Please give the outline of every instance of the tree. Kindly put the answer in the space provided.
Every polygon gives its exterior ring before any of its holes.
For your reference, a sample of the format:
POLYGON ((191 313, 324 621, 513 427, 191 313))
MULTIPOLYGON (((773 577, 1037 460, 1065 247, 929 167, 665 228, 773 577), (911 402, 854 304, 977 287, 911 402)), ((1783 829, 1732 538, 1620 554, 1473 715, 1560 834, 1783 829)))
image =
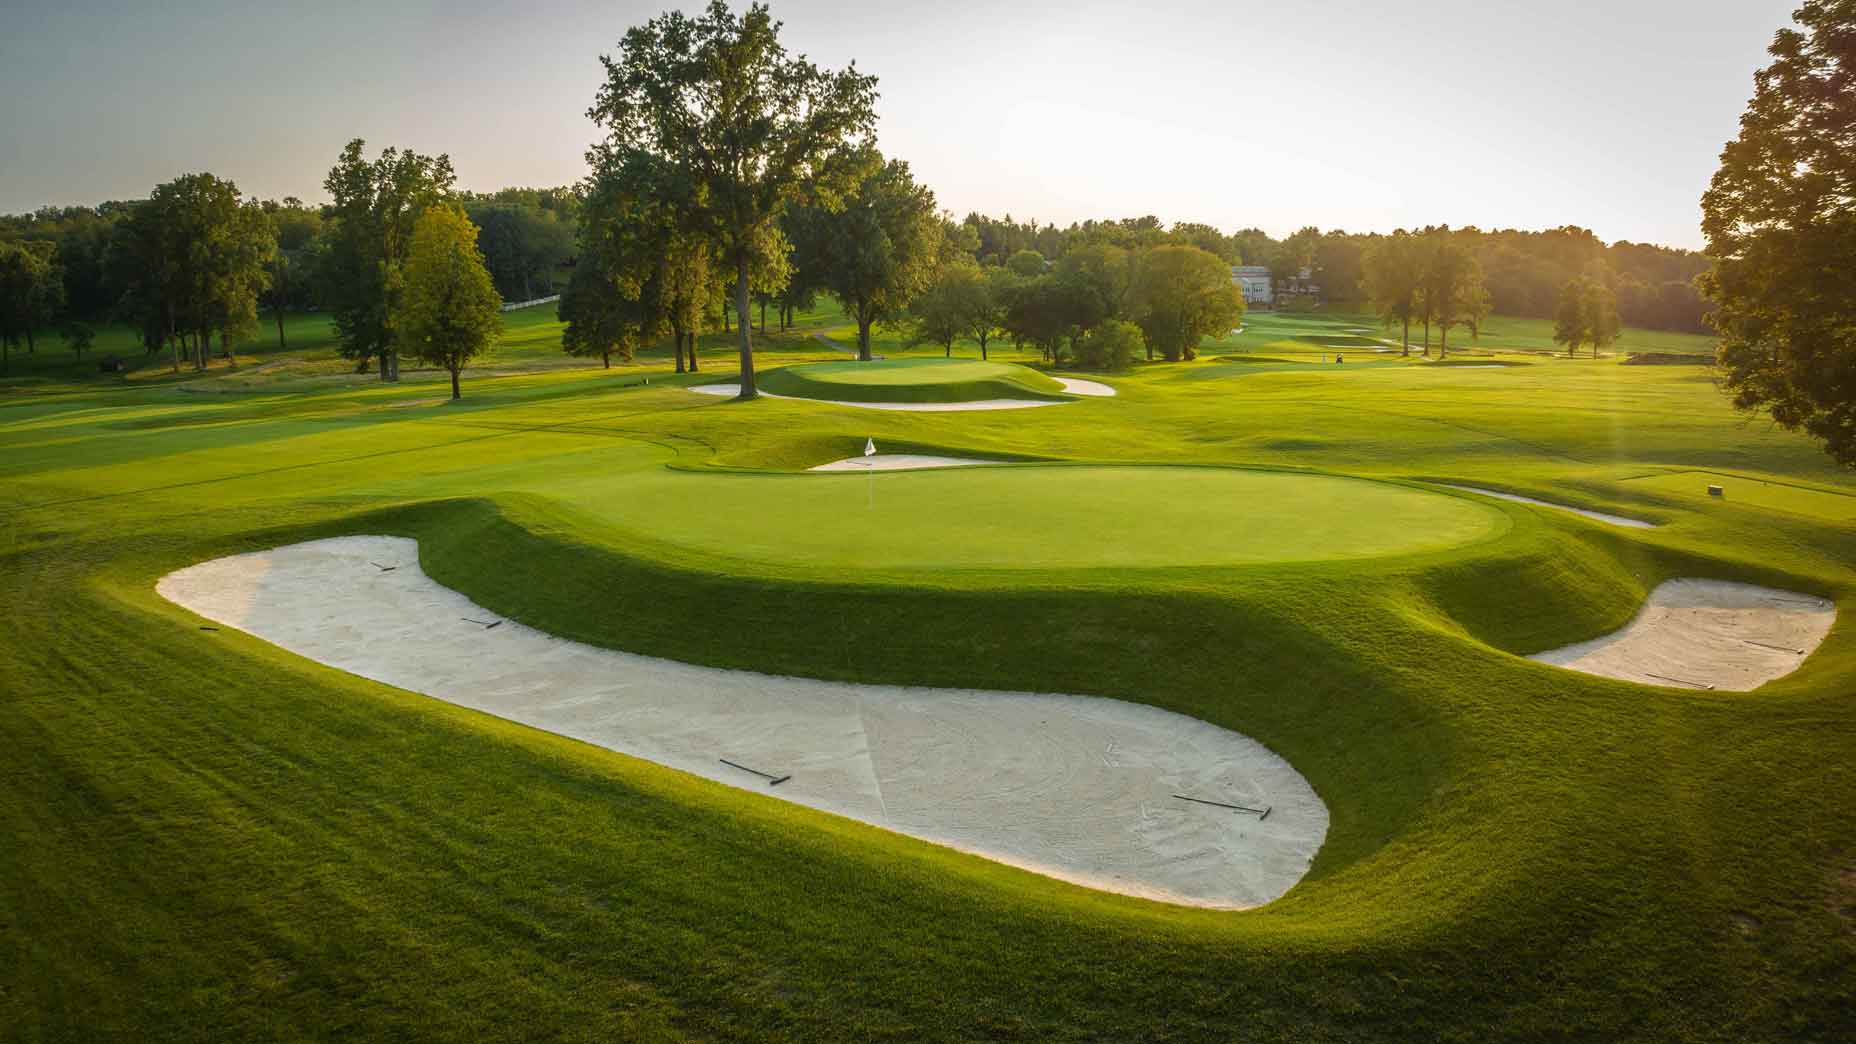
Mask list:
MULTIPOLYGON (((733 272, 736 313, 747 316, 754 256, 788 205, 807 197, 829 208, 858 183, 855 166, 835 161, 874 137, 875 79, 850 69, 827 73, 801 57, 790 57, 779 41, 780 26, 761 3, 736 16, 722 0, 713 0, 699 19, 671 11, 627 32, 617 57, 601 56, 607 77, 587 115, 607 132, 603 148, 620 157, 640 153, 658 158, 666 168, 665 188, 686 230, 713 244, 725 269, 733 272)), ((741 398, 756 397, 751 332, 745 321, 738 330, 741 398)))
POLYGON ((992 265, 981 269, 985 285, 984 295, 976 301, 975 307, 968 315, 969 324, 966 335, 978 345, 983 360, 987 360, 989 341, 1003 330, 1011 299, 1024 281, 1011 270, 999 265, 992 265))
POLYGON ((306 206, 296 197, 287 197, 281 201, 266 201, 262 206, 271 223, 276 245, 268 270, 271 292, 271 302, 280 350, 287 347, 284 317, 290 307, 306 307, 309 280, 302 277, 312 270, 313 248, 323 225, 320 211, 306 206))
POLYGON ((908 343, 934 343, 944 347, 944 354, 951 356, 952 343, 968 336, 992 314, 990 291, 986 276, 977 264, 968 260, 947 264, 938 271, 925 289, 909 305, 908 343))
POLYGON ((1050 269, 1044 254, 1032 249, 1021 249, 1012 254, 1005 262, 1005 267, 1022 278, 1029 279, 1040 277, 1050 269))
POLYGON ((1591 344, 1595 359, 1603 348, 1615 343, 1621 329, 1617 298, 1613 291, 1595 278, 1588 276, 1570 281, 1563 286, 1555 314, 1554 342, 1567 346, 1570 359, 1582 344, 1591 344))
POLYGON ((1794 15, 1800 27, 1780 30, 1770 48, 1773 62, 1755 75, 1755 93, 1742 117, 1739 136, 1723 150, 1720 167, 1703 199, 1703 229, 1715 268, 1701 283, 1718 308, 1711 321, 1722 337, 1719 354, 1725 385, 1738 409, 1767 412, 1782 428, 1805 431, 1842 465, 1856 468, 1856 285, 1849 277, 1856 268, 1856 75, 1856 0, 1805 0, 1794 15))
POLYGON ((333 200, 325 233, 330 238, 321 274, 343 356, 357 360, 357 372, 365 372, 371 358, 379 355, 381 380, 397 380, 396 337, 390 320, 400 285, 400 268, 406 258, 415 223, 425 209, 450 197, 455 178, 448 155, 430 157, 388 147, 371 163, 364 158, 365 141, 356 138, 347 145, 323 183, 333 200))
POLYGON ((1085 368, 1109 371, 1125 370, 1131 365, 1136 352, 1144 347, 1144 337, 1139 327, 1123 320, 1111 319, 1102 323, 1083 338, 1077 350, 1077 363, 1085 368))
POLYGON ((1480 266, 1467 246, 1447 234, 1440 234, 1429 257, 1422 285, 1423 300, 1428 314, 1440 329, 1439 359, 1447 358, 1448 331, 1457 326, 1480 321, 1488 312, 1488 296, 1483 286, 1480 266))
POLYGON ((586 256, 576 265, 557 307, 557 316, 563 323, 562 343, 566 354, 578 357, 599 356, 605 368, 610 368, 610 357, 616 353, 625 361, 631 361, 638 346, 655 333, 644 308, 636 296, 628 296, 626 289, 620 285, 620 277, 609 271, 594 256, 586 256))
POLYGON ((870 331, 875 323, 900 319, 912 298, 927 286, 939 256, 942 230, 932 191, 914 181, 905 161, 894 160, 875 164, 838 212, 827 219, 825 249, 827 263, 823 281, 858 327, 858 358, 871 360, 870 331))
POLYGON ((56 283, 52 244, 47 242, 16 243, 0 241, 0 373, 6 373, 11 351, 24 340, 30 342, 34 325, 40 322, 46 307, 45 303, 56 283))
POLYGON ((403 268, 403 287, 396 297, 392 322, 400 345, 424 361, 444 367, 450 373, 453 401, 461 398, 459 378, 462 367, 494 345, 502 329, 501 303, 478 246, 478 230, 459 205, 440 203, 426 207, 415 224, 403 268))
POLYGON ((1192 246, 1161 246, 1141 255, 1132 290, 1134 315, 1148 345, 1158 350, 1167 361, 1196 358, 1196 346, 1204 336, 1220 335, 1236 326, 1245 311, 1241 293, 1232 282, 1229 267, 1220 258, 1192 246))
POLYGON ((1039 349, 1044 358, 1055 364, 1061 364, 1063 349, 1072 334, 1073 294, 1050 275, 1025 281, 1014 290, 1006 312, 1003 328, 1017 346, 1030 345, 1039 349))
POLYGON ((155 187, 146 201, 136 204, 119 229, 110 263, 124 289, 118 311, 141 328, 151 352, 165 342, 173 348, 173 365, 177 372, 183 348, 198 368, 205 369, 213 333, 220 333, 222 349, 229 354, 231 337, 247 335, 256 325, 256 298, 268 283, 265 268, 274 250, 274 232, 260 205, 242 202, 235 184, 204 173, 186 175, 155 187))
POLYGON ((1052 277, 1069 292, 1071 337, 1073 351, 1087 333, 1108 319, 1127 317, 1133 282, 1133 266, 1129 250, 1106 242, 1092 242, 1067 251, 1052 269, 1052 277))
POLYGON ((1423 273, 1421 252, 1418 242, 1411 234, 1401 230, 1389 236, 1376 240, 1366 253, 1364 259, 1365 284, 1374 310, 1386 325, 1400 324, 1402 332, 1403 355, 1410 355, 1410 326, 1419 313, 1423 273))

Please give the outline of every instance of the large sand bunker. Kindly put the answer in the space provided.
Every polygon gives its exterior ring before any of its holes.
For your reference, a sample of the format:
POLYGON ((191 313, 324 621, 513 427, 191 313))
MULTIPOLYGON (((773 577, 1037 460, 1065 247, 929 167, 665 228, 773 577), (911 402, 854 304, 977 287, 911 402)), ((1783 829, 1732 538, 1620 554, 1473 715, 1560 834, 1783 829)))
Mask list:
POLYGON ((412 539, 368 536, 327 539, 209 561, 162 577, 158 593, 196 613, 332 667, 743 788, 846 816, 1088 887, 1188 905, 1240 909, 1276 899, 1302 877, 1326 835, 1325 805, 1292 766, 1253 740, 1209 723, 1156 708, 1105 698, 831 683, 694 666, 587 646, 504 620, 423 574, 412 539), (748 769, 783 778, 776 786, 748 769))
POLYGON ((1658 585, 1626 628, 1607 636, 1532 655, 1530 659, 1593 674, 1652 685, 1746 692, 1793 671, 1825 638, 1836 618, 1834 604, 1812 596, 1745 584, 1705 579, 1674 579, 1658 585))
POLYGON ((917 454, 884 454, 878 453, 836 460, 807 469, 816 472, 859 471, 890 471, 972 466, 999 463, 998 461, 917 454))

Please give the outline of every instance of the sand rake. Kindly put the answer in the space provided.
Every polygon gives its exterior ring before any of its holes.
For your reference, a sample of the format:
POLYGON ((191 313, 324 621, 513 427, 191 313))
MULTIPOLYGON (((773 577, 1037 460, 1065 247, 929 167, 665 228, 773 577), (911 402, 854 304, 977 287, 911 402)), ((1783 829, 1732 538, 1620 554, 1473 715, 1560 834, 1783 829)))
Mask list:
POLYGON ((766 772, 743 765, 725 758, 718 759, 721 763, 737 769, 767 779, 769 787, 776 786, 792 778, 790 774, 777 776, 766 772))
POLYGON ((1206 805, 1224 808, 1257 815, 1260 822, 1267 819, 1274 807, 1267 805, 1261 809, 1219 801, 1197 798, 1179 794, 1174 794, 1175 799, 1206 805))

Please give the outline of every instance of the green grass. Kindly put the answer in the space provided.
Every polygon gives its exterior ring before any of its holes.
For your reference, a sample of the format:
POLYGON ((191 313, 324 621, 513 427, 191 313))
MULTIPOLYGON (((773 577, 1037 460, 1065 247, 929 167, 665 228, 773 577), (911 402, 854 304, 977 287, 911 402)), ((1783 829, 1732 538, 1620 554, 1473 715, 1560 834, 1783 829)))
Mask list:
POLYGON ((796 397, 864 402, 962 402, 1006 398, 1062 399, 1064 387, 1052 378, 1015 363, 923 357, 820 363, 774 368, 759 376, 762 387, 771 393, 796 397))
POLYGON ((1819 489, 1795 484, 1707 471, 1684 471, 1650 475, 1631 480, 1633 485, 1676 496, 1701 505, 1724 500, 1792 513, 1831 522, 1844 523, 1856 522, 1856 492, 1819 489), (1710 485, 1722 486, 1722 498, 1714 498, 1707 492, 1710 485))
MULTIPOLYGON (((1209 354, 1228 351, 1280 354, 1287 352, 1342 353, 1368 351, 1375 347, 1402 351, 1401 328, 1384 326, 1375 316, 1362 314, 1249 311, 1242 320, 1242 332, 1210 342, 1201 350, 1209 354)), ((1492 315, 1474 338, 1465 329, 1452 330, 1448 340, 1450 352, 1493 353, 1566 354, 1553 340, 1552 320, 1492 315)), ((1605 354, 1623 356, 1640 353, 1713 357, 1717 342, 1712 336, 1626 327, 1605 354)), ((1423 349, 1424 337, 1422 326, 1414 326, 1411 332, 1414 355, 1423 349)), ((1434 352, 1442 335, 1434 329, 1430 337, 1434 352)))
MULTIPOLYGON (((900 413, 795 401, 721 402, 682 387, 733 376, 719 336, 705 340, 703 373, 676 378, 659 348, 612 372, 552 358, 545 319, 489 368, 467 372, 462 403, 445 405, 434 374, 384 386, 310 350, 268 381, 241 370, 131 382, 32 375, 0 386, 0 809, 0 1022, 10 1040, 1556 1040, 1841 1041, 1856 1035, 1856 657, 1856 523, 1736 496, 1696 497, 1697 471, 1842 498, 1856 486, 1805 441, 1734 415, 1703 372, 1584 359, 1475 371, 1392 362, 1317 363, 1318 347, 1257 352, 1280 361, 1138 365, 1111 399, 1000 413, 900 413), (152 591, 164 571, 218 555, 344 532, 415 536, 427 572, 491 609, 565 637, 715 666, 869 682, 1100 694, 1165 706, 1255 736, 1298 767, 1330 807, 1331 832, 1308 877, 1279 902, 1242 914, 1195 911, 1105 895, 673 772, 317 666, 235 632, 210 632, 152 591), (1769 583, 1837 598, 1843 621, 1798 672, 1749 695, 1653 689, 1546 668, 1519 655, 1617 628, 1656 582, 1684 574, 1769 583), (791 474, 859 451, 870 436, 884 449, 1079 464, 872 477, 791 474), (1656 530, 1620 531, 1562 512, 1423 491, 1430 480, 1480 485, 1656 520, 1656 530), (1284 523, 1298 513, 1347 532, 1322 540, 1284 523)), ((802 332, 766 342, 768 368, 843 358, 802 332)), ((1321 322, 1274 317, 1277 342, 1324 336, 1321 322)))
POLYGON ((499 481, 566 503, 615 531, 605 537, 622 547, 662 542, 720 569, 744 559, 766 570, 801 562, 803 571, 853 570, 860 575, 922 574, 943 578, 949 570, 1135 568, 1361 558, 1433 550, 1497 536, 1509 526, 1506 516, 1467 499, 1390 484, 1312 474, 1227 469, 1092 467, 1018 465, 862 475, 716 476, 649 468, 624 469, 625 452, 596 451, 558 462, 543 476, 512 474, 499 481), (1226 539, 1178 540, 1179 533, 1228 534, 1226 539))

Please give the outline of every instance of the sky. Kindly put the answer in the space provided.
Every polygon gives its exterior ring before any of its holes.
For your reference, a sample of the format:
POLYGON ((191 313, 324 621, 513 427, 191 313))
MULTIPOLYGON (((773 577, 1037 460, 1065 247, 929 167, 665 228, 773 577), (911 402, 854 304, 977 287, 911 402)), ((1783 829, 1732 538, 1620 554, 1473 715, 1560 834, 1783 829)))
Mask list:
MULTIPOLYGON (((879 77, 879 146, 909 163, 945 209, 1055 222, 1146 215, 1284 235, 1306 225, 1360 232, 1429 225, 1534 228, 1579 224, 1606 238, 1700 247, 1699 199, 1752 91, 1752 76, 1796 0, 1319 0, 1281 4, 1187 1, 1166 4, 774 1, 788 47, 831 69, 850 63, 879 77)), ((325 200, 321 180, 348 139, 451 155, 464 189, 571 184, 585 174, 584 151, 597 132, 584 114, 625 29, 666 9, 671 0, 529 0, 525 4, 353 2, 0 0, 0 212, 141 197, 156 183, 202 169, 234 180, 247 195, 325 200)))

